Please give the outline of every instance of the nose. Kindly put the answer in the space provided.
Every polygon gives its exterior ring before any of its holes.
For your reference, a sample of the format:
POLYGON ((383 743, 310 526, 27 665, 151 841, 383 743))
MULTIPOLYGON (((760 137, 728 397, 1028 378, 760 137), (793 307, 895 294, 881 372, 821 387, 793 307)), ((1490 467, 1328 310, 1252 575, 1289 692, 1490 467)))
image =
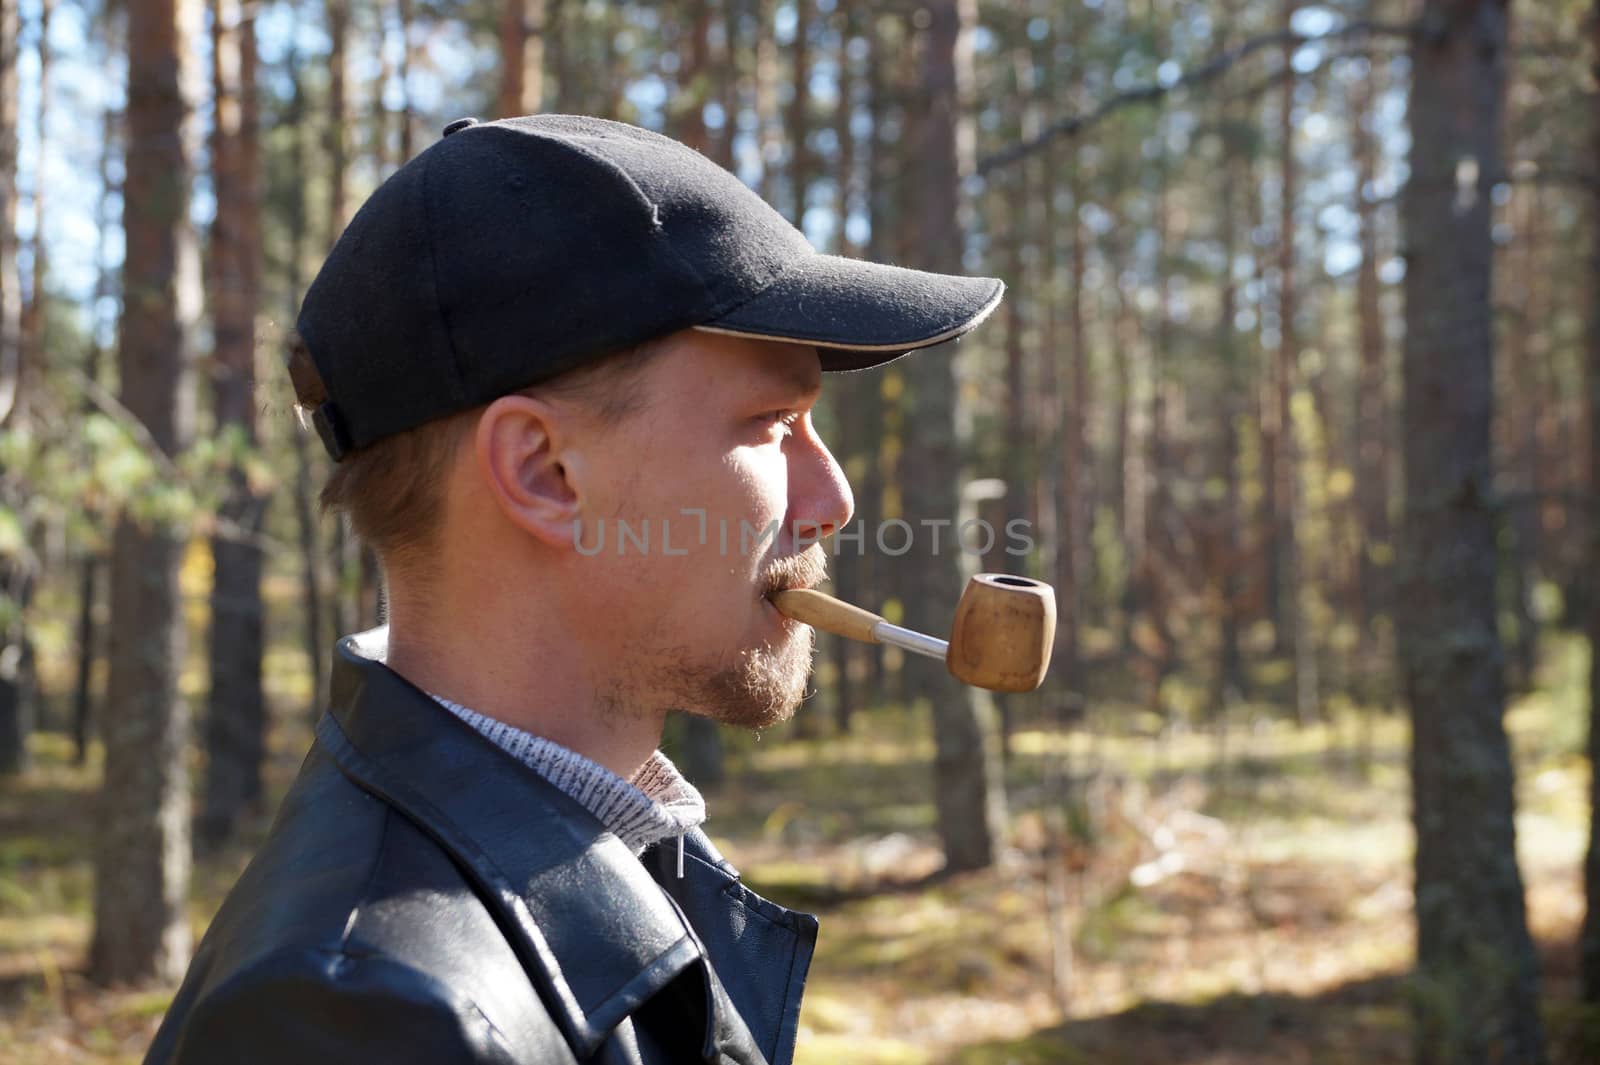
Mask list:
POLYGON ((853 495, 844 472, 817 433, 809 414, 799 424, 796 431, 789 439, 789 490, 787 532, 804 542, 813 542, 826 538, 848 524, 854 513, 853 495))

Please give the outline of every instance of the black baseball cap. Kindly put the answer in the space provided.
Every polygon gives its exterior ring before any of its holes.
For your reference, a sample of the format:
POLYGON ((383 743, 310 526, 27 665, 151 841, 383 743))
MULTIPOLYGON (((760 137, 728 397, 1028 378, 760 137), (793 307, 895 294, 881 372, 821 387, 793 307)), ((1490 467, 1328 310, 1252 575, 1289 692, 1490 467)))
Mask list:
POLYGON ((981 322, 999 302, 1005 286, 997 279, 942 275, 817 253, 800 232, 737 178, 681 142, 627 124, 581 116, 539 115, 486 122, 463 118, 380 186, 353 217, 306 293, 296 327, 328 393, 312 419, 335 461, 388 435, 486 402, 685 327, 816 346, 824 370, 859 370, 959 336, 981 322))

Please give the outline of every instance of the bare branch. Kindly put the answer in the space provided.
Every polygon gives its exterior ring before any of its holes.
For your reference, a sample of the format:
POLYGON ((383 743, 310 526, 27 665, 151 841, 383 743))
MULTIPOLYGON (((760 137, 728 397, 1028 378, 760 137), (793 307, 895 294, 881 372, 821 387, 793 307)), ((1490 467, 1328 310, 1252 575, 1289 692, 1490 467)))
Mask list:
POLYGON ((1112 114, 1132 105, 1159 101, 1174 91, 1214 81, 1242 60, 1257 52, 1291 44, 1307 44, 1359 36, 1410 36, 1418 30, 1416 23, 1392 23, 1364 20, 1346 24, 1326 33, 1309 35, 1285 30, 1255 37, 1223 52, 1201 66, 1185 72, 1168 84, 1152 84, 1114 95, 1089 112, 1056 120, 1038 134, 978 160, 977 172, 984 175, 1021 161, 1039 152, 1048 143, 1059 138, 1073 137, 1112 114))
MULTIPOLYGON (((67 368, 67 372, 89 402, 113 420, 160 470, 170 483, 192 486, 192 481, 159 445, 147 428, 115 395, 76 368, 67 368)), ((264 532, 250 531, 221 513, 207 512, 214 536, 220 539, 253 546, 269 556, 287 556, 298 549, 288 542, 264 532)))
POLYGON ((68 367, 67 371, 74 384, 81 389, 86 399, 114 421, 170 481, 182 483, 185 479, 183 473, 156 440, 146 425, 113 394, 107 389, 75 367, 68 367))

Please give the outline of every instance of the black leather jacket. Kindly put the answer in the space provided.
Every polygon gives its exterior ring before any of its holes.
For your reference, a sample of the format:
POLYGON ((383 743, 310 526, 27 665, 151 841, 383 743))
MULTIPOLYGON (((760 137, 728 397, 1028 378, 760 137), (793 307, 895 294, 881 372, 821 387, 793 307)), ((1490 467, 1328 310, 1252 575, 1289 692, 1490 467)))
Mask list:
POLYGON ((322 1065, 326 1063, 642 1063, 695 1061, 781 1064, 792 1058, 803 985, 815 942, 816 920, 756 897, 698 829, 687 837, 684 876, 678 879, 675 840, 636 856, 582 807, 488 741, 388 668, 358 655, 348 637, 337 644, 330 709, 317 724, 315 742, 263 845, 215 916, 146 1058, 147 1065, 322 1065))

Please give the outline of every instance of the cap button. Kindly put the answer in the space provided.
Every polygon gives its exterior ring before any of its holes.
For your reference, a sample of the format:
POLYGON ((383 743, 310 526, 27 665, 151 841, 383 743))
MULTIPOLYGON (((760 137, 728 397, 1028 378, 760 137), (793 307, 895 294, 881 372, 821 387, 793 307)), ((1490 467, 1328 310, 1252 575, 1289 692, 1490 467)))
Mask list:
POLYGON ((479 120, 474 117, 464 117, 452 121, 443 127, 442 136, 447 137, 459 131, 478 124, 479 120))

